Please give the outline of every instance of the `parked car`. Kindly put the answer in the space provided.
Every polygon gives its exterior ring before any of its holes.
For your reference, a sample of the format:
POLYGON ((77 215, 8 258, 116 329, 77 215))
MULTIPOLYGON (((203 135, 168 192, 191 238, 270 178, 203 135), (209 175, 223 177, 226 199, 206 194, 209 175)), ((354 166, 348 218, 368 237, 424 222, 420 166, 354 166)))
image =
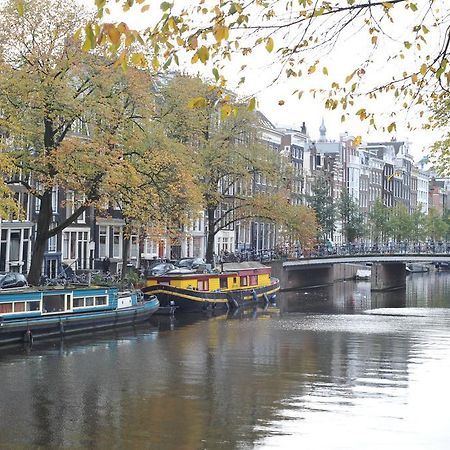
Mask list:
POLYGON ((170 263, 160 263, 151 268, 150 274, 153 276, 159 276, 163 275, 172 270, 176 268, 175 267, 174 265, 170 263))
POLYGON ((205 263, 204 259, 200 258, 183 258, 185 259, 181 259, 176 262, 175 261, 175 266, 178 268, 197 269, 200 265, 205 264, 205 263))
POLYGON ((9 272, 4 274, 0 274, 0 289, 3 289, 19 287, 23 287, 28 285, 26 277, 22 274, 13 272, 9 272))

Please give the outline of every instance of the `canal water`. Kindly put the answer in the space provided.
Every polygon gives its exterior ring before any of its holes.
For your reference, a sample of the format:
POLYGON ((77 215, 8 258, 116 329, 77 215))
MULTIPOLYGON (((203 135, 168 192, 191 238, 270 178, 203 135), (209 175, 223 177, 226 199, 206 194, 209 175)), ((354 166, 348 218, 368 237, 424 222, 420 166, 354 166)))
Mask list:
POLYGON ((279 294, 278 306, 213 317, 191 316, 175 318, 154 318, 150 324, 112 333, 35 344, 32 348, 18 347, 0 349, 0 449, 171 449, 184 450, 207 449, 450 449, 450 272, 410 275, 406 290, 371 294, 369 283, 340 283, 325 289, 279 294))

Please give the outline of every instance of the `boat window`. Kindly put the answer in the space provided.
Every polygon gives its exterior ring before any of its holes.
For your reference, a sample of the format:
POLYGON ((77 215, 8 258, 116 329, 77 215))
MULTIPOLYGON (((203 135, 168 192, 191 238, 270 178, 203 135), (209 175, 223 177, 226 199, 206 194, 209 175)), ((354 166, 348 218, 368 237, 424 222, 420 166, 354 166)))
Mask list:
POLYGON ((0 314, 9 313, 11 313, 13 310, 13 306, 11 302, 9 303, 0 303, 0 314))
POLYGON ((107 298, 106 296, 102 296, 100 297, 96 297, 95 300, 95 304, 96 306, 101 305, 106 305, 107 303, 107 298))
POLYGON ((220 278, 220 288, 223 289, 227 289, 228 287, 228 278, 224 277, 225 278, 220 278))
POLYGON ((80 307, 84 307, 84 298, 74 298, 73 301, 73 307, 75 308, 80 307))
POLYGON ((248 284, 247 276, 241 276, 240 279, 240 285, 243 286, 247 286, 248 284))
POLYGON ((66 302, 66 298, 65 294, 49 294, 43 296, 43 313, 54 313, 61 312, 65 311, 66 302))
POLYGON ((26 305, 27 312, 28 311, 40 311, 40 301, 28 301, 26 305))
POLYGON ((24 312, 25 310, 25 302, 15 302, 14 305, 14 312, 24 312))
POLYGON ((236 284, 237 282, 237 278, 235 277, 233 277, 233 284, 236 284))
POLYGON ((252 287, 253 286, 258 284, 258 275, 250 275, 249 278, 249 283, 252 287))
POLYGON ((85 301, 85 305, 86 307, 90 306, 94 306, 94 297, 86 297, 85 301))
POLYGON ((198 290, 201 291, 208 291, 209 287, 209 283, 207 279, 205 280, 198 280, 198 290))

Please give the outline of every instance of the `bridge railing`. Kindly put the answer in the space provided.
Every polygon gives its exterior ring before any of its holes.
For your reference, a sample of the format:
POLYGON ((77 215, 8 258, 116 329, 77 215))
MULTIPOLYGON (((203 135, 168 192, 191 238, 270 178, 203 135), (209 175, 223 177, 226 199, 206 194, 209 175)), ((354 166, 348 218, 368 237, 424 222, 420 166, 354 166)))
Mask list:
POLYGON ((219 256, 219 262, 236 262, 253 261, 268 262, 282 259, 319 258, 335 256, 380 255, 398 254, 419 255, 450 255, 450 241, 440 241, 436 242, 408 242, 368 244, 367 243, 355 244, 346 244, 338 246, 331 246, 321 245, 317 246, 312 249, 276 250, 266 250, 256 251, 248 250, 244 252, 226 253, 219 256))

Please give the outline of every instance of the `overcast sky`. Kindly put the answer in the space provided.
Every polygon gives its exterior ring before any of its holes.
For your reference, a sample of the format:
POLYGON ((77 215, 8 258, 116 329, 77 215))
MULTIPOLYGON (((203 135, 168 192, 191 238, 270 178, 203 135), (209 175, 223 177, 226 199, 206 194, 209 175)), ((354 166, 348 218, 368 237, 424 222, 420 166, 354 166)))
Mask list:
MULTIPOLYGON (((271 121, 278 126, 300 127, 304 120, 309 134, 313 140, 319 138, 319 127, 323 117, 327 130, 327 139, 338 140, 341 133, 347 132, 352 135, 361 135, 363 141, 389 140, 394 136, 399 140, 409 141, 412 154, 416 160, 421 159, 435 140, 439 139, 439 133, 420 129, 423 122, 418 116, 418 111, 414 110, 405 111, 401 104, 396 105, 392 96, 381 96, 378 101, 369 101, 365 98, 359 99, 350 118, 343 123, 341 121, 342 110, 331 111, 324 108, 324 97, 313 98, 310 94, 304 94, 300 100, 292 93, 297 89, 307 91, 311 88, 329 88, 331 81, 344 79, 354 67, 368 55, 367 32, 363 36, 356 27, 341 39, 339 45, 330 53, 322 56, 321 64, 326 64, 330 75, 325 77, 319 69, 317 74, 307 77, 287 79, 271 83, 280 67, 275 63, 270 63, 271 56, 263 49, 257 50, 250 56, 235 58, 227 66, 224 72, 233 90, 242 74, 239 70, 242 64, 246 64, 245 74, 246 82, 238 91, 242 96, 255 96, 258 100, 258 108, 271 121), (361 106, 377 113, 381 125, 395 120, 397 124, 397 131, 390 133, 383 133, 370 127, 367 121, 362 121, 354 114, 361 106), (397 114, 396 119, 389 119, 386 114, 394 110, 397 114), (415 124, 416 130, 408 130, 406 125, 408 121, 415 124), (280 100, 284 102, 283 106, 278 105, 280 100)), ((386 55, 403 46, 405 38, 404 29, 411 29, 416 18, 401 11, 391 29, 383 28, 387 35, 376 54, 372 56, 374 60, 367 78, 367 83, 389 80, 393 69, 399 70, 400 61, 385 62, 386 55)), ((132 28, 143 29, 159 14, 158 3, 150 2, 151 7, 148 13, 142 14, 139 9, 123 14, 118 7, 112 16, 116 20, 125 20, 132 28)), ((190 71, 199 71, 207 76, 211 76, 211 68, 198 64, 193 67, 188 63, 184 66, 190 71)), ((420 67, 422 55, 410 51, 409 67, 420 67)), ((198 3, 193 0, 174 0, 181 6, 185 6, 187 2, 198 3)), ((429 46, 438 45, 439 33, 429 33, 436 37, 436 43, 431 42, 429 46)), ((83 0, 92 5, 94 0, 83 0)))

